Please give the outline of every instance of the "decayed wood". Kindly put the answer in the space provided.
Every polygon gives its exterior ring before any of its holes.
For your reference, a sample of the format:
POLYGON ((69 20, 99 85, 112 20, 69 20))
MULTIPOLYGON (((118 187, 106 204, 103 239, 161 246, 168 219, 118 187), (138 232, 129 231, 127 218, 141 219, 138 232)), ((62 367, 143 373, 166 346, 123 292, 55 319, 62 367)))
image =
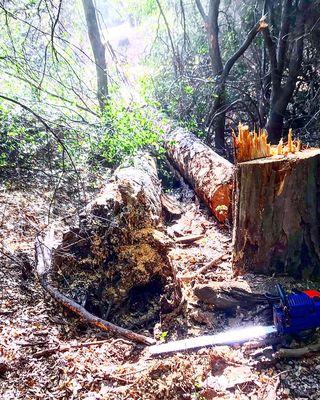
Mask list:
POLYGON ((228 161, 213 151, 194 135, 186 130, 181 128, 168 130, 165 136, 164 141, 168 157, 188 183, 192 186, 199 197, 204 201, 218 221, 223 222, 231 218, 231 209, 233 176, 233 165, 228 161))
POLYGON ((265 303, 267 301, 266 298, 263 294, 250 292, 249 286, 244 283, 234 281, 236 282, 214 282, 207 284, 199 284, 194 287, 194 295, 201 301, 208 304, 214 305, 217 310, 230 310, 238 307, 247 308, 251 308, 253 305, 265 303))
POLYGON ((64 274, 70 277, 69 282, 78 279, 83 281, 81 274, 85 273, 89 278, 91 287, 97 288, 97 295, 117 306, 126 301, 130 292, 134 287, 146 285, 154 279, 160 281, 164 286, 169 277, 174 278, 174 274, 167 254, 173 242, 165 233, 162 224, 162 190, 154 160, 147 155, 140 154, 118 168, 111 179, 104 187, 100 194, 89 206, 81 219, 78 227, 72 228, 65 234, 62 242, 55 253, 54 262, 57 271, 62 270, 64 274))
POLYGON ((68 297, 73 299, 91 313, 116 324, 131 329, 149 325, 153 321, 172 311, 180 302, 181 295, 180 284, 177 280, 168 255, 174 241, 167 236, 163 225, 162 190, 153 158, 144 154, 139 154, 119 167, 111 178, 104 186, 100 193, 81 215, 78 225, 68 230, 54 252, 52 278, 68 297))
POLYGON ((310 149, 285 156, 276 156, 237 164, 236 179, 235 208, 235 216, 233 236, 233 266, 236 273, 242 273, 246 271, 268 274, 277 273, 285 273, 297 277, 317 277, 320 273, 320 149, 310 149))
POLYGON ((96 316, 90 313, 83 307, 60 292, 57 288, 52 285, 51 280, 52 252, 54 241, 54 232, 52 228, 43 242, 38 236, 35 244, 36 258, 37 262, 36 265, 36 271, 40 282, 43 288, 59 303, 79 316, 88 323, 103 330, 126 338, 136 342, 149 345, 155 342, 152 338, 147 337, 115 325, 96 316))

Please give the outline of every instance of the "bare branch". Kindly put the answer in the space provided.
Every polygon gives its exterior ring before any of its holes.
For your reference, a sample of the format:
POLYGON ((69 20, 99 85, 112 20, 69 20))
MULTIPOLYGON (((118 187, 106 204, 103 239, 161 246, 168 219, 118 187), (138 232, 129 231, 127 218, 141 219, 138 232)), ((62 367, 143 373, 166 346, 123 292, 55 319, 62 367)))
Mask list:
POLYGON ((201 2, 201 0, 195 0, 197 7, 204 21, 207 23, 208 19, 208 17, 205 12, 203 6, 201 2))
POLYGON ((247 36, 247 37, 243 43, 240 47, 229 59, 226 63, 222 74, 224 78, 228 76, 231 69, 236 62, 244 53, 250 45, 257 34, 261 31, 265 31, 268 27, 265 16, 263 16, 255 25, 250 31, 247 36))
POLYGON ((15 104, 20 106, 22 108, 27 111, 35 117, 42 123, 46 130, 50 132, 62 147, 69 158, 73 168, 78 173, 77 169, 75 165, 72 157, 68 149, 63 141, 53 130, 42 117, 35 112, 30 108, 24 104, 17 100, 2 94, 0 94, 0 98, 1 98, 15 104))
POLYGON ((173 55, 173 61, 174 66, 175 74, 177 74, 177 66, 179 66, 179 58, 175 48, 173 39, 169 25, 165 14, 160 2, 160 0, 156 0, 160 13, 164 21, 168 35, 172 51, 173 55))

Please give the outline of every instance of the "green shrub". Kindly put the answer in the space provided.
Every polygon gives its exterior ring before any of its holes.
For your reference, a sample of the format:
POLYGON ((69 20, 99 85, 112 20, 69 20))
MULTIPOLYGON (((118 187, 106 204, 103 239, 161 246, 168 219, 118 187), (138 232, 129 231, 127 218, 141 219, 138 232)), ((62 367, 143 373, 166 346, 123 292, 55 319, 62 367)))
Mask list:
POLYGON ((160 156, 164 151, 161 136, 163 132, 161 128, 157 127, 154 121, 154 114, 150 108, 146 107, 142 107, 132 102, 128 107, 121 101, 114 100, 109 103, 105 110, 103 117, 103 121, 104 131, 96 146, 96 153, 101 154, 108 164, 116 164, 121 162, 125 157, 134 155, 138 150, 145 149, 149 150, 153 155, 160 156))

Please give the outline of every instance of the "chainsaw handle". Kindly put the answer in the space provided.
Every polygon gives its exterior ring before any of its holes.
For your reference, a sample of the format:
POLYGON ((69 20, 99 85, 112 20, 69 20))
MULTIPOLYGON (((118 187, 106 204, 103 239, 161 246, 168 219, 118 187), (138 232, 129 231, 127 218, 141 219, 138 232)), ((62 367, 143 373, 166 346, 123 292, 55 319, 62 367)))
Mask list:
POLYGON ((288 306, 287 296, 285 291, 282 285, 280 284, 276 284, 276 287, 279 294, 280 299, 284 306, 288 306))

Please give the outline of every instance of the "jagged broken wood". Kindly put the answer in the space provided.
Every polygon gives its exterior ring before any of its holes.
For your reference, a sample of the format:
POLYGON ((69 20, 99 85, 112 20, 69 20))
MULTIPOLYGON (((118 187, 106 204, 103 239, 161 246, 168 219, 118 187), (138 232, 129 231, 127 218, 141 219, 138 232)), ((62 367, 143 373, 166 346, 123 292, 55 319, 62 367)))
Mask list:
POLYGON ((320 149, 307 149, 293 154, 281 155, 238 163, 236 172, 235 210, 233 237, 233 267, 236 273, 250 272, 267 274, 284 273, 297 277, 319 277, 320 271, 320 149))
POLYGON ((103 330, 119 336, 124 337, 138 343, 149 345, 155 343, 154 339, 136 333, 127 329, 117 326, 90 313, 83 307, 60 292, 57 288, 52 285, 51 280, 52 258, 52 253, 54 245, 54 231, 52 227, 43 242, 38 235, 36 239, 35 247, 36 255, 36 271, 41 285, 51 296, 55 300, 66 308, 79 316, 88 323, 103 330))
POLYGON ((193 134, 182 128, 167 128, 167 132, 164 136, 164 143, 168 158, 179 171, 184 178, 194 189, 196 193, 205 203, 217 219, 222 223, 231 218, 232 210, 233 169, 233 165, 228 161, 216 153, 193 134))

